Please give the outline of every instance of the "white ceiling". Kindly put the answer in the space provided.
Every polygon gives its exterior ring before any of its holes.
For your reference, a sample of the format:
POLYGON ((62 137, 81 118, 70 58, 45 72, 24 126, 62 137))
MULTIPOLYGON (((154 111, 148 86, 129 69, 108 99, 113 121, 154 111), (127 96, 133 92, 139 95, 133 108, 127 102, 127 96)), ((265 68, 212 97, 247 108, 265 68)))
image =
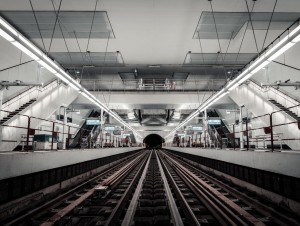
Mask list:
MULTIPOLYGON (((91 39, 88 50, 92 52, 113 52, 120 51, 124 60, 126 65, 122 68, 123 72, 130 69, 133 64, 136 67, 155 64, 166 65, 171 65, 169 70, 172 70, 172 65, 180 67, 183 62, 188 51, 199 54, 201 50, 198 39, 192 39, 202 12, 205 11, 211 12, 211 6, 209 1, 203 0, 99 0, 96 11, 107 11, 110 22, 116 38, 111 40, 101 39, 91 39)), ((233 40, 220 40, 221 52, 226 52, 228 47, 228 53, 237 53, 241 44, 240 53, 257 53, 252 28, 249 24, 245 24, 237 35, 233 40), (243 35, 246 28, 244 40, 243 35)), ((214 0, 211 2, 214 12, 247 12, 247 7, 244 0, 214 0)), ((62 0, 61 11, 94 11, 96 0, 62 0)), ((0 11, 11 10, 32 11, 29 0, 0 0, 0 11)), ((16 50, 0 39, 0 50, 9 53, 0 64, 1 69, 14 64, 19 61, 19 55, 14 53, 16 50)), ((300 12, 300 0, 278 0, 275 12, 300 12)), ((289 23, 273 22, 266 38, 265 46, 271 42, 285 29, 289 26, 289 23)), ((266 29, 268 22, 255 22, 253 25, 256 39, 260 52, 266 33, 266 29)), ((275 0, 256 0, 253 12, 272 12, 274 6, 275 0)), ((215 53, 220 51, 217 39, 212 40, 202 39, 201 42, 204 53, 215 53)), ((50 0, 32 0, 33 6, 35 11, 54 11, 50 0)), ((61 39, 54 39, 52 45, 51 52, 67 52, 65 42, 61 39)), ((79 48, 75 39, 67 38, 66 41, 70 52, 79 52, 79 48)), ((114 99, 114 103, 120 105, 121 102, 140 104, 145 104, 141 96, 134 101, 123 100, 119 99, 118 101, 114 99)), ((187 109, 195 105, 195 94, 188 94, 194 96, 185 100, 187 109)), ((79 39, 78 41, 82 50, 86 51, 88 39, 79 39)), ((53 0, 57 10, 60 0, 53 0)), ((48 40, 44 40, 47 49, 50 42, 49 38, 48 40)), ((194 68, 196 78, 204 78, 197 75, 197 69, 194 68)), ((249 7, 252 8, 253 1, 248 0, 249 7)), ((41 39, 36 39, 35 42, 41 44, 41 39)), ((168 103, 167 99, 158 101, 168 103)), ((159 68, 154 71, 159 73, 159 68)), ((128 109, 128 107, 124 107, 121 109, 128 109)), ((228 104, 233 103, 227 100, 228 104)))
MULTIPOLYGON (((206 0, 155 0, 151 1, 147 0, 99 0, 97 7, 97 11, 107 11, 116 38, 109 41, 107 52, 121 51, 124 59, 127 64, 182 64, 187 51, 200 52, 199 41, 192 38, 202 11, 211 11, 210 3, 206 0)), ((213 10, 223 12, 247 12, 245 1, 239 0, 212 0, 213 10)), ((61 10, 94 11, 96 0, 63 0, 61 10)), ((28 0, 0 0, 0 10, 32 10, 28 0)), ((277 12, 300 12, 300 0, 279 0, 275 10, 277 12)), ((254 12, 271 12, 274 6, 275 0, 261 0, 255 2, 254 12)), ((241 52, 256 52, 254 44, 253 34, 250 28, 247 32, 241 52)), ((93 52, 105 52, 107 40, 103 39, 97 40, 91 40, 89 50, 93 52)), ((216 53, 219 49, 217 40, 202 40, 203 51, 209 53, 216 53)), ((50 0, 32 0, 34 10, 54 10, 50 0)), ((243 34, 242 30, 231 43, 228 52, 237 52, 243 34)), ((53 41, 53 47, 51 51, 66 51, 65 43, 62 39, 53 41)), ((79 52, 76 40, 68 38, 67 43, 71 52, 79 52)), ((266 30, 255 30, 257 37, 259 46, 261 46, 266 30)), ((272 40, 282 31, 278 30, 268 32, 267 44, 272 40)), ((221 40, 221 46, 223 53, 226 50, 229 40, 221 40)), ((81 39, 80 42, 81 49, 85 50, 87 45, 87 39, 81 39)), ((57 9, 60 1, 61 0, 54 0, 57 9)), ((248 1, 251 9, 253 1, 248 1)), ((44 40, 47 47, 49 40, 44 40)), ((255 27, 259 28, 259 24, 255 27)))

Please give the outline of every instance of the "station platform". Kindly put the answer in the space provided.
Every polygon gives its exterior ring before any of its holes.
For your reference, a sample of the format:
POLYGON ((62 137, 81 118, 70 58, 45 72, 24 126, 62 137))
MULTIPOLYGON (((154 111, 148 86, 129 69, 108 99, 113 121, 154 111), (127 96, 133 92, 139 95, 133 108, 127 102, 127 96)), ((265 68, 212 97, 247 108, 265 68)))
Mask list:
POLYGON ((165 150, 171 150, 201 157, 220 161, 234 164, 251 168, 280 174, 293 177, 300 178, 300 172, 299 168, 300 164, 300 152, 296 151, 290 151, 272 152, 263 150, 247 151, 240 150, 220 149, 211 149, 193 148, 171 147, 164 147, 165 150))
POLYGON ((139 150, 143 147, 123 147, 121 148, 114 148, 92 149, 77 149, 69 150, 47 151, 21 152, 6 152, 0 153, 0 180, 24 175, 47 170, 75 164, 88 161, 107 157, 119 154, 139 150))

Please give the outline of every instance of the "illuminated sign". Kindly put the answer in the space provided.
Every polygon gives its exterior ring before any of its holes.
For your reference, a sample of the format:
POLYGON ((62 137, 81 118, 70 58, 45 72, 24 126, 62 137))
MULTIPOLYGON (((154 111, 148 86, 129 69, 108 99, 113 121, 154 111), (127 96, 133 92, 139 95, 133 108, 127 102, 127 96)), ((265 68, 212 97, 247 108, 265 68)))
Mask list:
POLYGON ((114 131, 115 129, 115 127, 113 126, 108 126, 103 129, 106 131, 114 131))
POLYGON ((123 133, 122 137, 125 138, 128 136, 129 138, 130 136, 130 134, 124 133, 123 133))
POLYGON ((195 131, 202 131, 203 129, 204 128, 199 126, 196 126, 192 127, 192 130, 195 131))
POLYGON ((86 125, 100 125, 100 120, 98 119, 87 119, 86 121, 86 125))
POLYGON ((209 119, 208 122, 209 125, 221 125, 221 120, 219 119, 209 119))
POLYGON ((178 133, 177 135, 180 137, 185 137, 186 134, 184 133, 178 133))
POLYGON ((123 131, 119 130, 114 130, 113 133, 115 135, 121 135, 121 132, 123 131))

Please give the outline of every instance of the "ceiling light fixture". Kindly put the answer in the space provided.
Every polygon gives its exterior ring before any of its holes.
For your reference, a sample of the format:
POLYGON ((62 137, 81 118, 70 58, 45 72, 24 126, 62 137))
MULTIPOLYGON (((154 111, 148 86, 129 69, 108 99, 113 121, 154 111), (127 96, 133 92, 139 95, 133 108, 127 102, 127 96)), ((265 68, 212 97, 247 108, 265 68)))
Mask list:
POLYGON ((258 58, 242 71, 242 73, 236 77, 233 81, 229 81, 224 89, 223 89, 207 100, 195 111, 189 116, 181 123, 166 136, 165 139, 175 134, 174 133, 197 115, 197 112, 202 112, 218 100, 224 96, 228 93, 236 88, 250 78, 251 76, 259 71, 266 66, 273 60, 285 52, 298 42, 300 41, 300 33, 299 35, 300 28, 299 21, 296 21, 291 27, 286 30, 289 33, 283 38, 275 45, 264 51, 258 58), (288 31, 293 25, 297 24, 296 28, 290 32, 288 31))
POLYGON ((136 132, 132 127, 122 120, 122 119, 119 115, 112 111, 89 92, 85 89, 74 79, 59 65, 51 59, 27 39, 7 22, 0 16, 0 35, 19 49, 27 55, 33 59, 58 78, 75 90, 80 92, 82 95, 88 99, 94 104, 107 112, 119 122, 129 129, 133 131, 133 132, 137 137, 144 138, 136 132))

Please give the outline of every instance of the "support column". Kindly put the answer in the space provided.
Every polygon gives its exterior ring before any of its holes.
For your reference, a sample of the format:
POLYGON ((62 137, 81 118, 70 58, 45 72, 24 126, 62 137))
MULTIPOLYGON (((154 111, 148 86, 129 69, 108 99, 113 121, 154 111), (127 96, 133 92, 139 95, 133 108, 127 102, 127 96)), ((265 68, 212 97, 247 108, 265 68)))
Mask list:
MULTIPOLYGON (((0 109, 2 109, 3 95, 3 88, 0 87, 0 109)), ((2 141, 2 126, 0 126, 0 144, 2 141)), ((0 117, 1 119, 3 114, 4 116, 4 112, 1 111, 0 113, 0 117)))
POLYGON ((207 114, 207 110, 205 108, 204 113, 204 131, 205 129, 204 136, 204 148, 206 148, 208 144, 207 145, 207 140, 208 126, 207 114))
POLYGON ((242 114, 242 110, 243 106, 240 106, 239 120, 240 126, 239 124, 240 129, 239 127, 240 131, 240 149, 243 149, 244 148, 243 133, 243 129, 242 114))
POLYGON ((104 119, 103 115, 104 113, 102 108, 101 107, 100 116, 100 120, 101 124, 100 122, 101 125, 100 130, 99 134, 100 132, 100 147, 103 148, 103 131, 104 119))
POLYGON ((65 134, 65 128, 67 124, 67 114, 66 107, 63 107, 64 110, 63 115, 64 119, 63 124, 63 135, 62 133, 63 139, 63 149, 66 149, 66 140, 67 136, 65 134))

